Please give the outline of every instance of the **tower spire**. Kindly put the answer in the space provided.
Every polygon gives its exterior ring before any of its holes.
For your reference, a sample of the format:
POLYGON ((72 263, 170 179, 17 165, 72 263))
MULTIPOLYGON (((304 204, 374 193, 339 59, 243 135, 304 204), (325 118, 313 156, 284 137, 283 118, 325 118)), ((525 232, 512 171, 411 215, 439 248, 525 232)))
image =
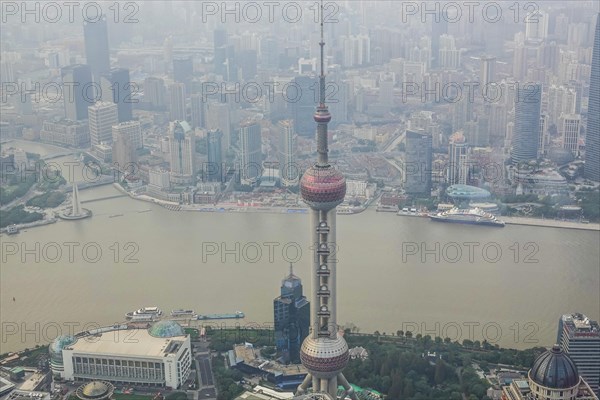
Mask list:
POLYGON ((325 82, 324 59, 324 48, 325 44, 324 39, 324 9, 323 0, 321 0, 320 9, 320 37, 321 39, 319 44, 320 46, 320 105, 322 108, 325 104, 325 82))
POLYGON ((317 151, 318 155, 317 166, 322 167, 326 167, 329 165, 328 160, 328 131, 327 124, 331 121, 331 116, 325 103, 326 101, 326 85, 325 78, 324 57, 325 59, 324 50, 325 43, 324 40, 324 9, 323 0, 321 0, 320 11, 320 19, 321 39, 319 44, 320 46, 320 68, 319 85, 320 89, 319 104, 313 119, 317 122, 317 151))

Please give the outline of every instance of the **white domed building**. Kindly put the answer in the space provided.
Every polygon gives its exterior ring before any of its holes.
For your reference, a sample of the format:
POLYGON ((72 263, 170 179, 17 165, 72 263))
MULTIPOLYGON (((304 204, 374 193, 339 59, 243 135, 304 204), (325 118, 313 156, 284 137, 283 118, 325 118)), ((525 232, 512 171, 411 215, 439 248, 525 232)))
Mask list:
POLYGON ((551 349, 545 352, 538 357, 529 371, 527 380, 514 380, 510 385, 503 388, 502 393, 502 400, 599 400, 587 383, 579 374, 576 366, 568 355, 561 350, 560 346, 554 345, 551 349))

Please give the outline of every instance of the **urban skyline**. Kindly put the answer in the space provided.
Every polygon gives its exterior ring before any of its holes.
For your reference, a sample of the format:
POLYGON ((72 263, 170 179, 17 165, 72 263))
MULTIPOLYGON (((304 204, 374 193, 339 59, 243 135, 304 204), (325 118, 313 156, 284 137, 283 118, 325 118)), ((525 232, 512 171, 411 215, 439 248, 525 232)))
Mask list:
POLYGON ((526 3, 484 3, 365 1, 257 3, 177 1, 89 3, 2 2, 0 53, 0 232, 2 236, 0 400, 125 400, 134 393, 137 400, 406 400, 597 400, 600 393, 599 262, 600 203, 600 3, 596 0, 526 3))

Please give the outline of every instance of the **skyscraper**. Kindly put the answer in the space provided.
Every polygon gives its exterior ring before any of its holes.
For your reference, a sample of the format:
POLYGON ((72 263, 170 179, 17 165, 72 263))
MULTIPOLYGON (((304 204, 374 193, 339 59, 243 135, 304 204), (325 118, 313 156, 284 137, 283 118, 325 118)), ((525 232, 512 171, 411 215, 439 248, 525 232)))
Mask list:
POLYGON ((195 94, 191 96, 191 124, 192 128, 204 128, 206 124, 206 105, 203 99, 201 94, 195 94))
POLYGON ((132 105, 135 100, 131 97, 135 92, 130 81, 129 69, 123 68, 114 68, 100 75, 100 85, 102 92, 102 101, 114 102, 118 107, 118 116, 119 122, 129 121, 133 119, 132 105))
POLYGON ((593 181, 600 181, 600 13, 597 18, 594 42, 590 81, 588 112, 588 119, 586 137, 586 150, 584 170, 584 177, 593 181))
POLYGON ((166 91, 165 87, 164 82, 161 78, 153 77, 149 77, 144 80, 144 102, 149 104, 155 109, 164 109, 166 106, 166 91))
POLYGON ((580 374, 587 382, 597 395, 600 395, 600 327, 597 321, 593 321, 583 314, 577 313, 561 315, 558 328, 557 342, 564 352, 568 354, 575 364, 580 374))
POLYGON ((170 119, 173 121, 186 121, 186 112, 185 99, 186 95, 185 86, 183 83, 174 83, 169 86, 170 106, 170 119))
POLYGON ((431 196, 432 147, 432 136, 424 131, 415 131, 407 130, 406 135, 405 151, 404 186, 405 192, 410 195, 423 195, 427 197, 431 196))
POLYGON ((304 394, 311 385, 314 393, 326 393, 337 399, 338 383, 344 388, 341 398, 349 395, 353 400, 357 400, 356 394, 342 373, 349 360, 349 348, 339 329, 337 322, 336 285, 336 257, 331 254, 336 248, 336 207, 343 202, 346 192, 346 181, 343 175, 328 162, 328 126, 331 116, 325 103, 326 89, 324 65, 323 3, 321 1, 321 23, 319 97, 319 104, 314 115, 314 120, 317 124, 317 162, 305 172, 301 180, 300 189, 303 201, 310 207, 312 238, 314 253, 312 268, 312 289, 311 332, 301 345, 300 356, 302 363, 309 372, 297 390, 299 395, 304 394))
POLYGON ((239 56, 239 66, 241 69, 241 78, 246 81, 248 81, 255 77, 257 72, 257 66, 258 62, 257 57, 257 51, 255 50, 249 49, 240 51, 239 56))
POLYGON ((223 135, 220 130, 209 130, 206 135, 207 145, 208 164, 205 169, 206 179, 211 182, 222 182, 224 173, 223 168, 224 168, 223 163, 222 139, 223 135))
POLYGON ((207 108, 206 115, 206 127, 209 129, 217 129, 221 131, 223 135, 222 142, 222 149, 223 159, 225 155, 230 148, 232 140, 232 133, 231 110, 229 105, 225 103, 216 103, 212 102, 206 104, 207 108))
POLYGON ((303 287, 300 278, 294 275, 291 263, 289 275, 282 280, 280 291, 280 296, 274 299, 274 321, 275 341, 278 351, 282 354, 283 362, 300 363, 300 346, 309 333, 310 321, 310 304, 307 299, 303 294, 303 287))
POLYGON ((441 35, 444 35, 448 33, 448 16, 444 13, 437 13, 432 22, 431 49, 431 56, 433 59, 431 65, 435 68, 440 66, 439 60, 440 40, 441 35))
POLYGON ((95 97, 91 84, 92 77, 89 65, 77 64, 62 68, 61 73, 63 85, 63 98, 65 110, 65 118, 72 120, 82 120, 88 118, 88 107, 93 104, 95 97))
POLYGON ((312 76, 297 76, 292 80, 292 85, 296 90, 290 90, 286 93, 288 106, 291 108, 291 113, 294 124, 294 130, 298 135, 311 138, 314 134, 314 125, 311 119, 316 103, 316 79, 312 76))
MULTIPOLYGON (((482 87, 482 91, 485 96, 489 95, 488 94, 488 90, 493 90, 486 86, 495 82, 495 78, 496 62, 497 61, 496 57, 490 56, 484 56, 480 59, 481 61, 481 73, 480 80, 482 87)), ((491 92, 490 96, 492 96, 494 92, 491 92)))
POLYGON ((537 159, 537 153, 539 140, 540 130, 541 100, 541 84, 537 83, 533 84, 523 84, 517 88, 515 110, 515 122, 512 143, 511 157, 513 165, 537 159))
POLYGON ((297 136, 294 131, 294 126, 292 120, 283 120, 278 123, 279 133, 279 161, 281 185, 286 187, 298 185, 300 172, 296 162, 297 144, 297 136))
POLYGON ((126 136, 135 150, 143 148, 142 136, 141 125, 139 121, 126 121, 112 126, 112 131, 113 141, 115 141, 117 137, 122 135, 126 136))
POLYGON ((134 169, 133 165, 137 160, 135 148, 133 143, 129 134, 120 130, 116 131, 113 129, 112 157, 113 165, 112 166, 125 173, 131 173, 134 169))
POLYGON ((110 56, 109 49, 108 32, 106 16, 102 16, 97 22, 85 21, 84 24, 84 38, 85 44, 86 62, 90 67, 95 82, 99 82, 100 74, 110 71, 110 56))
POLYGON ((230 44, 219 47, 215 49, 214 58, 214 71, 217 75, 221 75, 225 81, 236 81, 238 77, 237 68, 237 61, 235 55, 235 47, 230 44))
POLYGON ((193 60, 192 56, 188 55, 182 55, 173 57, 173 78, 175 82, 183 83, 188 93, 192 92, 191 84, 193 76, 193 60))
POLYGON ((559 119, 559 123, 558 130, 559 134, 562 138, 563 148, 569 150, 576 158, 579 154, 579 143, 580 133, 581 117, 577 114, 562 114, 559 119))
POLYGON ((462 132, 457 132, 450 136, 448 149, 449 151, 449 165, 447 169, 447 182, 449 185, 460 184, 466 184, 468 180, 469 167, 468 162, 468 144, 462 132))
POLYGON ((242 184, 251 185, 256 183, 262 174, 262 146, 261 127, 259 123, 252 121, 248 121, 241 124, 240 129, 240 144, 241 152, 240 177, 242 184))
POLYGON ((89 129, 90 133, 91 143, 92 146, 102 143, 107 144, 107 145, 112 143, 112 126, 118 124, 118 112, 116 104, 109 102, 99 102, 87 108, 88 109, 89 129))
POLYGON ((170 123, 170 137, 169 135, 170 152, 171 181, 177 184, 188 184, 192 182, 195 171, 194 165, 195 151, 195 136, 189 125, 186 121, 175 121, 170 123))

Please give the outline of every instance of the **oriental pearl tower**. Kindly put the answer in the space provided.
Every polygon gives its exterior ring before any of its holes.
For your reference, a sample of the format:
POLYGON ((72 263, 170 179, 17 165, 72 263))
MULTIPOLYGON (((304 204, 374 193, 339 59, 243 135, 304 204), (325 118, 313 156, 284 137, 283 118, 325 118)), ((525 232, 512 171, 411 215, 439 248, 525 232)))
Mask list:
POLYGON ((309 372, 297 390, 299 396, 304 396, 311 385, 313 394, 308 397, 323 394, 322 398, 337 398, 338 384, 344 388, 343 399, 347 396, 357 400, 355 393, 342 373, 349 360, 349 351, 347 343, 338 330, 336 307, 336 207, 343 202, 346 191, 345 177, 328 162, 328 124, 332 118, 325 101, 326 89, 324 65, 323 0, 321 0, 321 8, 320 75, 320 100, 314 116, 317 127, 317 162, 305 172, 300 182, 300 189, 303 201, 311 208, 310 214, 313 246, 311 331, 302 344, 300 351, 301 362, 309 372))

